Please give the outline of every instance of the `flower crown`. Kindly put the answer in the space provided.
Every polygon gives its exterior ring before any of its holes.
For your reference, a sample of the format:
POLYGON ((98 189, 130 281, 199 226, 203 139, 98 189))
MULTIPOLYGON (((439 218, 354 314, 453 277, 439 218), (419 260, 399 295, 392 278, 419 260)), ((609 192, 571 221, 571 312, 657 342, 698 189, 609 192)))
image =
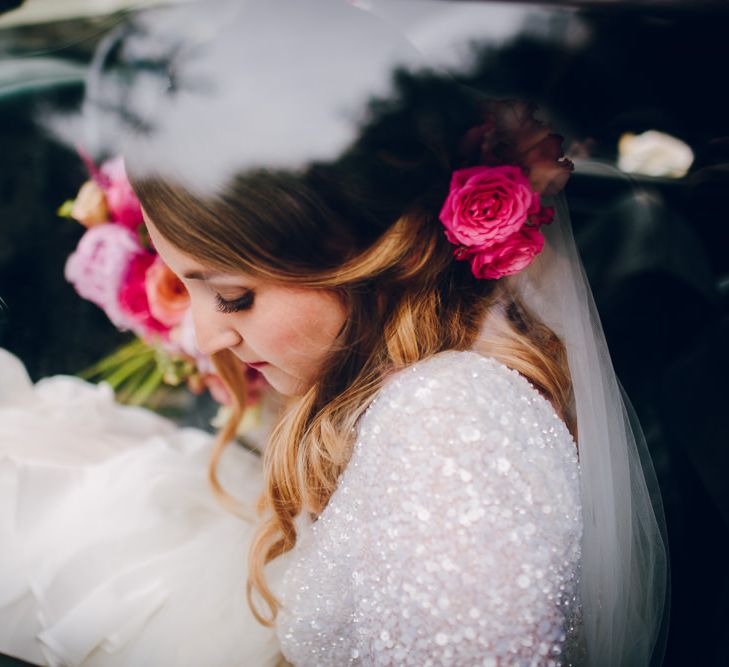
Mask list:
POLYGON ((496 279, 519 272, 526 267, 543 248, 544 240, 540 227, 554 219, 554 208, 542 206, 540 195, 555 195, 563 189, 574 167, 572 162, 565 157, 561 145, 564 138, 553 133, 548 125, 534 118, 535 104, 516 100, 488 101, 484 106, 484 122, 468 131, 461 142, 459 153, 464 163, 475 165, 453 171, 448 195, 439 214, 447 239, 456 246, 454 253, 456 260, 469 261, 474 276, 481 279, 496 279))

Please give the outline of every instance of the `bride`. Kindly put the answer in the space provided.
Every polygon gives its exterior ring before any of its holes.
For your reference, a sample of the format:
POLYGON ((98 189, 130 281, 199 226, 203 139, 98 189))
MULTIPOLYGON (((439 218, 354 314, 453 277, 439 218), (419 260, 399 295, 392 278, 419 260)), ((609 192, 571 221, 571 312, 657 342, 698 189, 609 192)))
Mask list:
POLYGON ((652 469, 617 383, 572 237, 562 189, 572 169, 547 125, 534 118, 531 104, 493 101, 426 69, 390 27, 359 9, 331 0, 301 3, 280 0, 189 8, 140 18, 141 37, 128 37, 129 58, 179 36, 162 98, 125 96, 147 131, 124 139, 126 161, 152 243, 189 292, 199 350, 210 355, 236 403, 228 433, 244 409, 245 365, 255 366, 286 402, 261 459, 232 445, 223 449, 202 432, 179 428, 144 410, 115 405, 108 389, 61 376, 31 385, 17 359, 0 355, 4 383, 0 397, 0 527, 4 548, 0 585, 0 650, 40 665, 267 665, 283 657, 293 665, 644 665, 658 663, 666 569, 664 545, 648 489, 652 469), (282 45, 298 59, 282 70, 282 45), (207 457, 213 460, 211 488, 204 472, 207 457))

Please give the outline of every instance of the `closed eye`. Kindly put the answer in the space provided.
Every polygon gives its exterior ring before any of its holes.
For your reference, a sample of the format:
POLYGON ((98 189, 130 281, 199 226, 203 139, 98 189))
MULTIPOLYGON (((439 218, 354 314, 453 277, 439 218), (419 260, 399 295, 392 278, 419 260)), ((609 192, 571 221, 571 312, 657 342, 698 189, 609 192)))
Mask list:
POLYGON ((243 295, 235 299, 229 300, 224 299, 221 295, 216 293, 215 297, 216 303, 216 309, 220 312, 227 313, 236 312, 249 309, 253 306, 254 298, 254 292, 250 290, 243 295))

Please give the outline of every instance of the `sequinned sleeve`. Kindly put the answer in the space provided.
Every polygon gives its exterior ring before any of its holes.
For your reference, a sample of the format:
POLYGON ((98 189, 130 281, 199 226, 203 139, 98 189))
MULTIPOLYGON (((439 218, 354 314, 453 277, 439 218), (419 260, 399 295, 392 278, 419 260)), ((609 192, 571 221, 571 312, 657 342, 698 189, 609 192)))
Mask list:
POLYGON ((463 665, 560 664, 574 603, 581 530, 576 445, 551 406, 522 376, 491 359, 468 352, 444 353, 400 373, 386 388, 363 421, 356 467, 349 482, 349 493, 358 498, 357 555, 353 558, 352 595, 355 663, 379 665, 463 665))

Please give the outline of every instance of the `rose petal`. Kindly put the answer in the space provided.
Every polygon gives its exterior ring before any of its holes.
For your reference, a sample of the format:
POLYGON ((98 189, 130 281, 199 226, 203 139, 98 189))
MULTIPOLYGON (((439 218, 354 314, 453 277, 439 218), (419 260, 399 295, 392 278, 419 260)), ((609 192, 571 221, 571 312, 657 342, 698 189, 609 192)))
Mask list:
POLYGON ((527 267, 542 249, 544 244, 544 237, 536 227, 525 227, 501 243, 490 247, 465 253, 461 258, 470 261, 473 274, 476 278, 491 279, 496 279, 517 273, 527 267))

